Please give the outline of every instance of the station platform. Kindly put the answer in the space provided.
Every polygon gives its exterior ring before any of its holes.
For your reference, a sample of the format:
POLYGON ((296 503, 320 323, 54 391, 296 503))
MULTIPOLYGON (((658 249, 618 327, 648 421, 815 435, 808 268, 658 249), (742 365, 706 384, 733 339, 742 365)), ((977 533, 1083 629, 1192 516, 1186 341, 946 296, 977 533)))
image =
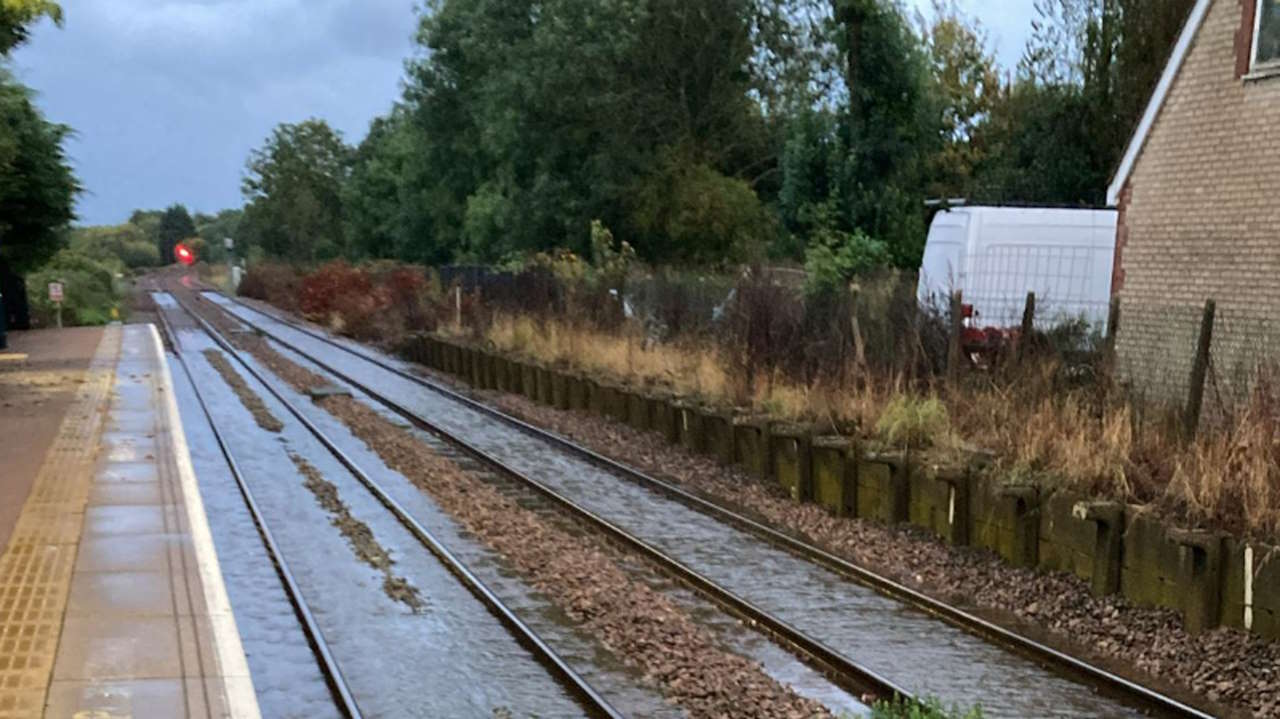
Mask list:
MULTIPOLYGON (((181 425, 168 366, 158 333, 152 325, 127 325, 98 330, 96 348, 86 362, 69 356, 59 371, 65 406, 56 434, 46 441, 9 423, 0 439, 0 492, 10 499, 26 494, 0 555, 0 719, 35 717, 259 717, 259 712, 245 657, 227 597, 181 425)), ((23 373, 36 377, 69 342, 86 342, 85 335, 57 337, 51 334, 40 338, 20 337, 15 351, 0 360, 0 406, 19 388, 27 387, 23 373)), ((57 408, 33 399, 34 414, 56 414, 57 408)))

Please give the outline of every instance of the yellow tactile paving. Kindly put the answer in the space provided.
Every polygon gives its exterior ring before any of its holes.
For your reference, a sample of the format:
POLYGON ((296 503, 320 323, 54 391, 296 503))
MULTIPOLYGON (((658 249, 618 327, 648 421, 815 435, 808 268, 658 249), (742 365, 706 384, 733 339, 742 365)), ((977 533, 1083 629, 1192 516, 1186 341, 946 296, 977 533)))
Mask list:
POLYGON ((43 710, 58 643, 98 448, 121 342, 121 329, 107 328, 80 389, 37 476, 7 549, 0 558, 0 719, 14 719, 39 716, 43 710))

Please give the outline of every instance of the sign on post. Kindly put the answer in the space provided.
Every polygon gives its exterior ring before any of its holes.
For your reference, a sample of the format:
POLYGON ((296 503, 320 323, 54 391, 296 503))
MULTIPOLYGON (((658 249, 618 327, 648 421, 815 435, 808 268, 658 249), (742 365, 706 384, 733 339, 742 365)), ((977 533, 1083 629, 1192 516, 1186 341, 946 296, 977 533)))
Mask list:
POLYGON ((48 288, 50 301, 55 305, 56 311, 56 327, 62 329, 62 305, 64 294, 64 287, 62 282, 50 282, 48 288))

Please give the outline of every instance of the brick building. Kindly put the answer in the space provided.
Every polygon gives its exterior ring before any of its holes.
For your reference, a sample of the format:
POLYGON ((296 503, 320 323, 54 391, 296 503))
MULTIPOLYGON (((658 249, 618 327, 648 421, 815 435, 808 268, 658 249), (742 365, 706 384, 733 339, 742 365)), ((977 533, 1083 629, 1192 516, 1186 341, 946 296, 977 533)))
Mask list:
POLYGON ((1152 399, 1177 401, 1185 397, 1204 302, 1211 297, 1218 305, 1207 401, 1237 402, 1244 397, 1262 361, 1280 360, 1280 0, 1198 0, 1108 192, 1108 201, 1120 210, 1113 291, 1120 297, 1121 318, 1116 347, 1122 374, 1152 399))

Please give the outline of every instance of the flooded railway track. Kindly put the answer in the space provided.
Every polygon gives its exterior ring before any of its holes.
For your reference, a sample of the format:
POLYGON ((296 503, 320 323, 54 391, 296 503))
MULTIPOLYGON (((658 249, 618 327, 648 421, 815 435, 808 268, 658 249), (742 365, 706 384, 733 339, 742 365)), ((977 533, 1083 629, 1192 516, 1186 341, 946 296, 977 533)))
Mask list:
MULTIPOLYGON (((168 295, 179 309, 278 401, 361 485, 489 611, 506 630, 574 699, 585 716, 615 719, 623 716, 508 607, 457 557, 388 493, 329 437, 282 394, 211 325, 188 308, 175 295, 168 295)), ((162 308, 158 314, 179 363, 190 380, 202 412, 210 427, 278 574, 332 694, 337 709, 346 717, 362 717, 361 710, 342 670, 279 547, 228 442, 208 406, 181 347, 178 337, 162 308)))
MULTIPOLYGON (((852 564, 818 548, 496 410, 415 373, 408 366, 347 341, 332 338, 290 319, 211 293, 206 299, 231 314, 234 318, 330 373, 408 420, 458 444, 468 453, 507 475, 541 487, 539 491, 626 544, 639 548, 650 545, 630 531, 584 508, 570 492, 530 478, 530 468, 512 466, 511 456, 500 457, 460 435, 459 427, 442 427, 443 412, 407 406, 404 390, 389 391, 391 379, 423 389, 443 401, 432 408, 451 406, 522 434, 533 441, 520 447, 539 446, 543 453, 564 455, 644 490, 645 495, 663 497, 752 539, 873 592, 899 606, 887 614, 900 617, 904 610, 942 627, 959 629, 971 639, 978 639, 1001 655, 969 656, 971 663, 994 662, 993 672, 966 672, 984 686, 972 692, 937 692, 944 700, 982 703, 992 716, 1120 716, 1142 714, 1203 718, 1211 714, 1012 632, 852 564), (1005 692, 1045 693, 1046 701, 1025 705, 1005 692), (358 361, 354 364, 327 351, 332 348, 358 361), (1004 686, 988 684, 1010 670, 1004 686), (1053 680, 1055 687, 1042 686, 1047 677, 1053 680)), ((858 663, 868 674, 883 678, 884 686, 935 687, 948 684, 918 676, 922 668, 870 669, 858 663)), ((923 671, 935 675, 949 670, 948 657, 936 656, 923 671)), ((937 639, 965 653, 966 646, 954 634, 937 639)), ((894 644, 893 632, 885 631, 884 642, 894 644)), ((735 595, 719 586, 710 591, 735 595)), ((792 627, 799 635, 814 634, 792 627)), ((814 658, 821 665, 821 648, 814 658)), ((660 555, 664 550, 649 546, 660 555)), ((737 598, 749 606, 749 599, 737 598)))
POLYGON ((182 352, 178 351, 176 335, 162 312, 158 314, 164 333, 169 339, 179 365, 190 384, 205 420, 213 435, 219 451, 236 483, 248 511, 283 587, 315 657, 338 710, 346 717, 357 719, 363 716, 341 671, 294 577, 225 438, 204 397, 182 352))

